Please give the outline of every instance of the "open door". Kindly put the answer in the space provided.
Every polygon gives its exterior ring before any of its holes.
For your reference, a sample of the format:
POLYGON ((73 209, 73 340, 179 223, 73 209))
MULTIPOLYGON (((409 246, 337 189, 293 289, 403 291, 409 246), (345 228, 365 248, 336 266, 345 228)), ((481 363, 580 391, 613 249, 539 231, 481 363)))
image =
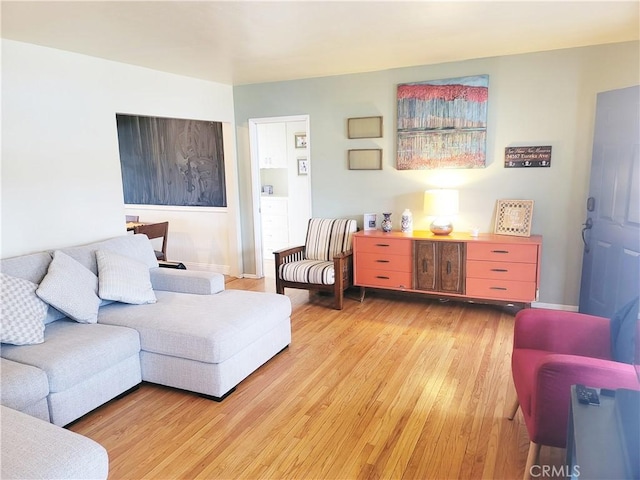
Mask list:
POLYGON ((640 288, 640 86, 598 93, 589 196, 586 205, 586 218, 582 233, 584 245, 579 312, 611 318, 620 307, 639 294, 640 288))

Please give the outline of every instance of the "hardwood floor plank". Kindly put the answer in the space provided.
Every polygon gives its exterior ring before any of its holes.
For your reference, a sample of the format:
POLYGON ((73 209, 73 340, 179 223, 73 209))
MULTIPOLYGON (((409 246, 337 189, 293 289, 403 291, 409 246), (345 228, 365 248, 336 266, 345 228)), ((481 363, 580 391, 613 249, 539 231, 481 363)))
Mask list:
MULTIPOLYGON (((527 432, 520 414, 511 422, 505 417, 514 397, 510 366, 514 315, 498 307, 436 301, 408 295, 398 296, 372 291, 361 304, 353 292, 348 295, 342 311, 332 310, 333 297, 286 289, 292 301, 292 345, 264 365, 238 386, 235 392, 219 404, 190 393, 147 383, 125 397, 108 403, 74 423, 70 428, 99 442, 110 452, 110 479, 393 479, 522 478, 528 443, 527 432)), ((258 291, 275 291, 272 279, 228 279, 226 287, 258 291)), ((541 461, 561 466, 564 450, 542 448, 541 461)))

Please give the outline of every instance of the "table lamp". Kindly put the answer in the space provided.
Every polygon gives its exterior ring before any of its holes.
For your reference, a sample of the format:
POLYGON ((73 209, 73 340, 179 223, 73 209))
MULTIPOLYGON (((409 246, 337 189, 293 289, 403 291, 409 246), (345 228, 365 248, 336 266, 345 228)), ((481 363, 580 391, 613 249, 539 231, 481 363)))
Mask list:
POLYGON ((435 217, 430 226, 431 232, 436 235, 449 235, 453 230, 453 226, 451 220, 452 217, 458 214, 458 191, 453 189, 435 189, 433 190, 428 190, 424 192, 424 210, 426 215, 435 217))

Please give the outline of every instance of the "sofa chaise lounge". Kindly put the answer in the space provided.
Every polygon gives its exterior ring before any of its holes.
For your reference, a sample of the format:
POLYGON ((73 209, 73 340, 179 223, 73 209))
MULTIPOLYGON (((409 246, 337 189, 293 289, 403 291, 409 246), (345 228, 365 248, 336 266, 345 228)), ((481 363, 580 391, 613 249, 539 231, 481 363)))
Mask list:
MULTIPOLYGON (((145 235, 126 235, 91 244, 3 259, 0 264, 3 287, 3 309, 14 306, 27 308, 45 298, 46 314, 43 323, 43 341, 30 344, 2 344, 0 352, 0 404, 60 426, 66 425, 108 401, 146 381, 195 392, 220 401, 231 393, 240 382, 272 357, 288 346, 291 340, 290 314, 292 305, 286 296, 269 293, 225 289, 223 276, 218 273, 160 268, 149 240, 145 235)), ((6 330, 3 319, 3 343, 6 330)))

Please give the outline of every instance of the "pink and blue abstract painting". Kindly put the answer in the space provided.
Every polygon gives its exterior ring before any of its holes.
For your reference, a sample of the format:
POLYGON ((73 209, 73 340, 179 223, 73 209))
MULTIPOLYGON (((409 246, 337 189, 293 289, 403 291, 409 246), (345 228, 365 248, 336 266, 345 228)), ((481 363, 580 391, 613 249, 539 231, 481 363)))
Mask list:
POLYGON ((484 168, 486 161, 486 140, 489 75, 477 75, 467 77, 401 84, 397 88, 398 113, 397 118, 397 169, 484 168))

